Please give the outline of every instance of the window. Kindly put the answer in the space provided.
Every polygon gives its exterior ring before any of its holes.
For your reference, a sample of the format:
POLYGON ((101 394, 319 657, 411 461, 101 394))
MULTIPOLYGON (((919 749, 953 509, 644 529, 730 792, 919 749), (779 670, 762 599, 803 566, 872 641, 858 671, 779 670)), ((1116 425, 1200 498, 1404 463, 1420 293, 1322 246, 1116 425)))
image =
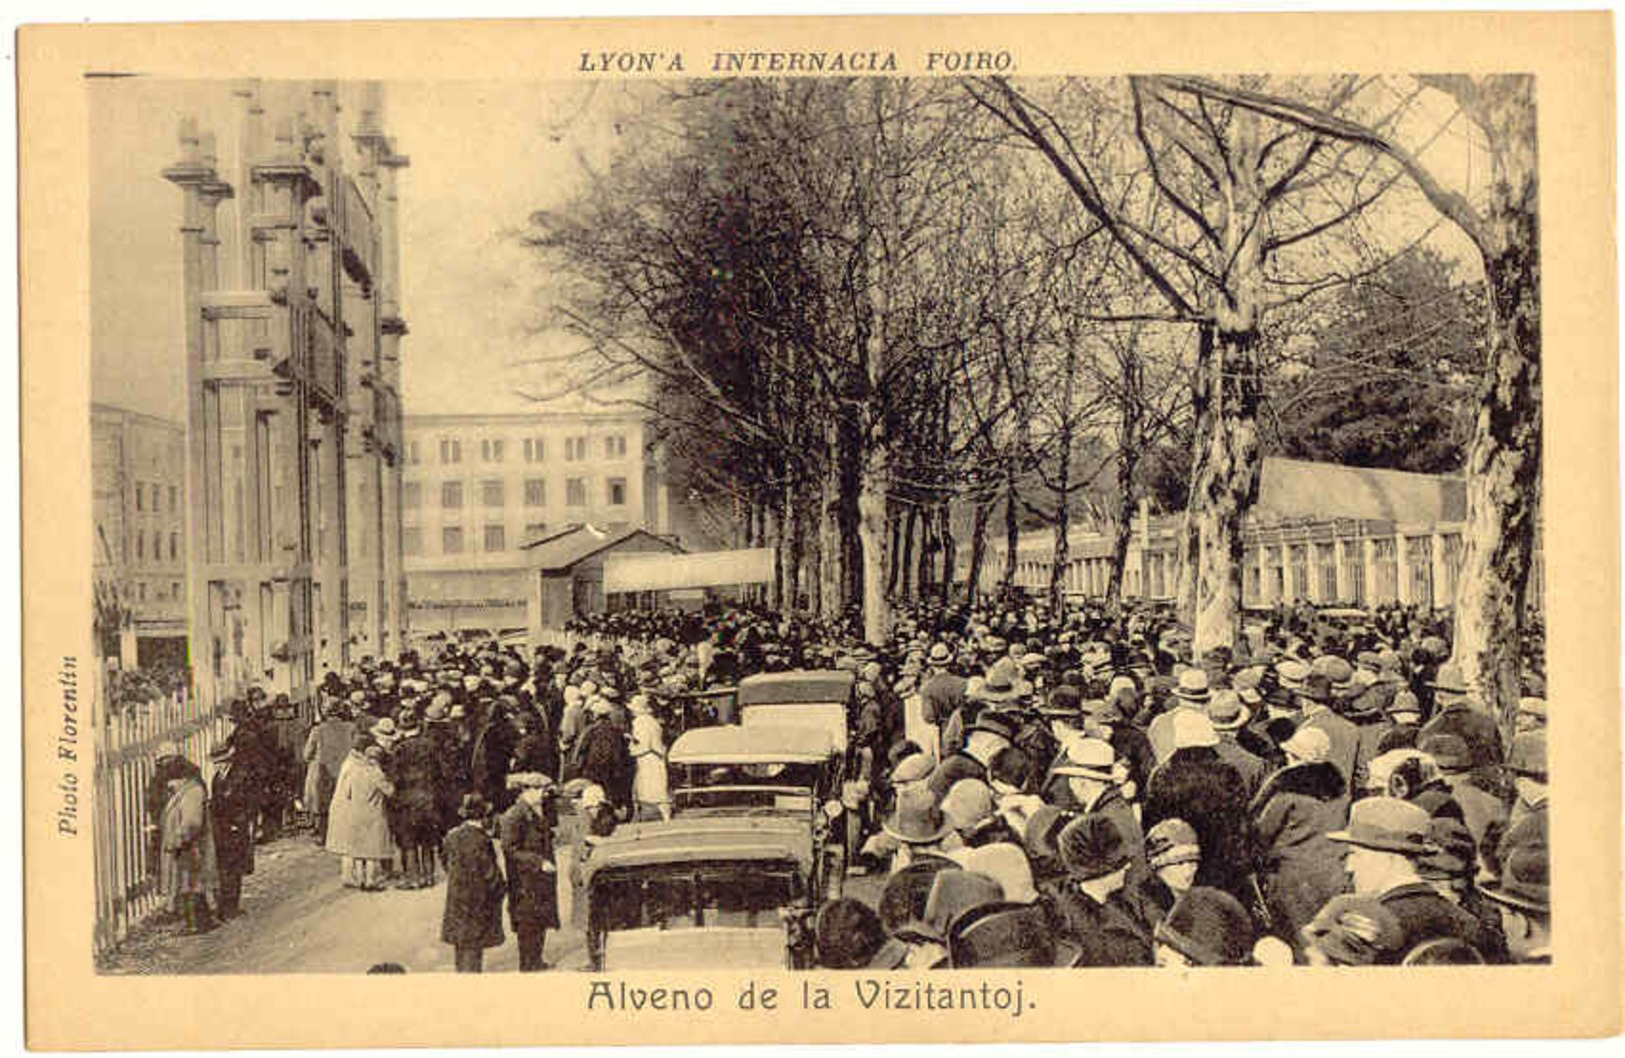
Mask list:
POLYGON ((453 481, 442 483, 442 509, 460 509, 463 504, 462 482, 453 481))
POLYGON ((607 479, 607 494, 609 506, 624 506, 627 501, 627 483, 625 478, 617 477, 607 479))
POLYGON ((579 461, 587 458, 588 438, 583 437, 566 438, 566 446, 565 457, 566 461, 579 461))
POLYGON ((1292 583, 1292 599, 1309 599, 1308 556, 1308 546, 1304 544, 1293 544, 1289 549, 1292 583))
POLYGON ((168 488, 168 504, 169 512, 173 514, 178 512, 178 487, 171 484, 168 488))
POLYGON ((461 554, 463 550, 463 532, 461 527, 443 527, 442 532, 442 554, 461 554))
POLYGON ((145 509, 145 499, 144 486, 138 482, 135 486, 134 493, 135 491, 136 510, 143 513, 145 509))
POLYGON ((178 534, 172 532, 169 536, 169 557, 171 561, 178 561, 178 534))
POLYGON ((143 531, 137 530, 135 537, 136 544, 135 549, 137 563, 145 560, 145 539, 143 531))
POLYGON ((545 506, 546 500, 545 479, 527 479, 524 484, 524 504, 528 507, 534 507, 545 506))
POLYGON ((440 444, 440 460, 442 464, 457 464, 461 462, 461 448, 460 441, 456 439, 441 439, 440 444))
POLYGON ((402 543, 403 553, 408 556, 422 555, 422 530, 417 527, 408 527, 403 529, 402 543))
POLYGON ((1320 593, 1317 600, 1323 602, 1345 601, 1338 596, 1336 549, 1334 543, 1324 542, 1316 545, 1317 562, 1320 576, 1320 593))
POLYGON ((524 537, 526 541, 532 541, 544 535, 547 529, 547 524, 544 522, 527 523, 524 532, 524 537))
POLYGON ((610 459, 625 458, 627 450, 627 441, 625 435, 611 435, 604 438, 605 457, 610 459))
POLYGON ((586 506, 586 483, 584 478, 568 478, 566 482, 566 505, 572 507, 586 506))
POLYGON ((145 582, 138 582, 136 586, 137 588, 137 600, 145 603, 147 594, 147 586, 145 582))
POLYGON ((170 597, 174 600, 179 600, 181 597, 181 591, 182 587, 180 582, 174 580, 171 585, 170 597))
POLYGON ((420 453, 419 444, 416 440, 408 441, 407 448, 407 462, 412 465, 416 465, 420 463, 420 453))
POLYGON ((497 524, 489 524, 484 527, 483 536, 483 550, 487 552, 500 552, 506 550, 505 539, 505 529, 503 525, 497 524))
POLYGON ((481 487, 481 500, 483 505, 487 507, 500 507, 504 505, 504 483, 501 479, 483 480, 481 487))
POLYGON ((1406 537, 1405 545, 1411 603, 1429 607, 1433 606, 1431 538, 1426 536, 1406 537))
POLYGON ((500 439, 487 439, 481 441, 481 455, 482 461, 499 463, 503 461, 504 447, 504 441, 500 439))
POLYGON ((401 505, 403 509, 416 510, 421 507, 421 485, 417 482, 407 482, 402 485, 401 505))
POLYGON ((540 438, 527 438, 524 442, 524 458, 527 463, 542 462, 545 457, 544 441, 540 438))

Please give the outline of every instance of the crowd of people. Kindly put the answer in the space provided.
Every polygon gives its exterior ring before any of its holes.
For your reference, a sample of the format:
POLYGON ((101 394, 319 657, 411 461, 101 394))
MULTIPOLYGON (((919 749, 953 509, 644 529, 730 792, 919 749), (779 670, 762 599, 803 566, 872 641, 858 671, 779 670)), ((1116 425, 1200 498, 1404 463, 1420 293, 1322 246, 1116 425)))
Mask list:
MULTIPOLYGON (((1237 647, 1193 655, 1189 638, 1165 610, 1077 605, 1055 613, 1041 602, 1014 599, 968 607, 906 611, 887 643, 865 644, 844 630, 745 605, 711 606, 702 612, 622 611, 577 621, 571 649, 448 644, 326 676, 304 751, 303 805, 350 887, 447 885, 441 939, 454 948, 458 970, 479 970, 484 951, 504 942, 502 907, 519 942, 521 970, 541 970, 546 930, 558 928, 559 850, 567 840, 590 842, 629 821, 670 818, 665 748, 683 728, 707 721, 706 695, 757 671, 842 667, 856 676, 849 726, 847 862, 853 873, 884 877, 876 900, 830 899, 813 916, 817 962, 831 968, 1544 962, 1550 929, 1544 686, 1534 663, 1515 717, 1503 725, 1476 702, 1450 657, 1448 621, 1399 606, 1364 615, 1284 607, 1257 624, 1237 647)), ((212 802, 215 856, 244 834, 220 826, 253 808, 232 810, 232 771, 245 757, 240 727, 222 749, 210 797, 195 766, 180 767, 161 812, 167 865, 185 828, 170 829, 170 814, 198 823, 212 802)))

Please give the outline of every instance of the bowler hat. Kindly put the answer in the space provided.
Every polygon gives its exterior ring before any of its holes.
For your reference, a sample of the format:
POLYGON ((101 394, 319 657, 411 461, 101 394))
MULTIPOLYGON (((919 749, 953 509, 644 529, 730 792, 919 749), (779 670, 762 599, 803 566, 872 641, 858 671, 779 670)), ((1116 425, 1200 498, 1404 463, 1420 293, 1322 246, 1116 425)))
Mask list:
POLYGON ((1198 966, 1249 964, 1254 931, 1250 915, 1235 897, 1222 890, 1208 887, 1194 887, 1182 895, 1154 931, 1154 940, 1179 952, 1198 966))
POLYGON ((1361 799, 1353 804, 1346 829, 1331 832, 1326 836, 1332 840, 1361 847, 1413 856, 1423 856, 1438 852, 1438 847, 1428 840, 1430 818, 1427 812, 1415 804, 1392 797, 1378 796, 1361 799))
POLYGON ((1543 842, 1527 841, 1512 846, 1503 859, 1501 876, 1482 885, 1481 892, 1490 899, 1518 909, 1548 914, 1550 909, 1549 850, 1543 842))
POLYGON ((1109 817, 1094 812, 1078 817, 1064 827, 1057 838, 1062 863, 1070 876, 1076 880, 1085 881, 1106 876, 1129 865, 1130 853, 1123 835, 1115 822, 1109 817))
POLYGON ((904 788, 898 792, 896 805, 891 817, 883 823, 883 830, 904 844, 930 844, 943 838, 952 828, 941 810, 935 794, 928 786, 915 785, 904 788))

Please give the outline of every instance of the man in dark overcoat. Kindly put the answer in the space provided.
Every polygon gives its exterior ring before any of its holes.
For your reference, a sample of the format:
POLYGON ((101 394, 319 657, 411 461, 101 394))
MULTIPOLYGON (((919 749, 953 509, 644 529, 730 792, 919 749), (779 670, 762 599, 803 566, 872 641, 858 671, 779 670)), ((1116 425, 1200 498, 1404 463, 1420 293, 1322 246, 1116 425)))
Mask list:
POLYGON ((479 794, 467 794, 458 810, 463 821, 445 836, 441 853, 448 873, 441 935, 442 941, 454 947, 456 972, 482 972, 484 949, 499 946, 506 940, 501 921, 502 902, 506 888, 489 828, 491 806, 479 794))
POLYGON ((557 818, 554 797, 557 789, 549 777, 539 772, 521 772, 510 776, 510 783, 521 790, 514 804, 501 816, 500 835, 507 873, 509 917, 518 941, 521 972, 534 972, 547 968, 543 958, 546 931, 560 926, 557 898, 557 870, 553 833, 557 818))
POLYGON ((222 919, 229 919, 240 913, 240 901, 243 877, 254 870, 255 848, 254 837, 255 777, 237 762, 237 748, 228 740, 212 753, 214 768, 210 789, 210 820, 213 831, 218 879, 217 914, 222 919))

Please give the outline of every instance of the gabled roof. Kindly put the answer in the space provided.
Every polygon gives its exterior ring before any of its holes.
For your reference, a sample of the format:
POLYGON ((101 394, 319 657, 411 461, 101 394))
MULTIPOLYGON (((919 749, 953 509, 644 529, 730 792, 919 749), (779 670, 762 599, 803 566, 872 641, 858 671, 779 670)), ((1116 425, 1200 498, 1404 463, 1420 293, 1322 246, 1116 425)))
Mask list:
POLYGON ((565 572, 582 561, 641 536, 653 541, 675 553, 682 550, 677 544, 638 527, 614 531, 602 530, 588 524, 577 524, 521 545, 521 550, 530 552, 531 565, 545 572, 565 572))
POLYGON ((1252 516, 1255 524, 1308 518, 1321 519, 1344 518, 1374 521, 1413 522, 1458 521, 1465 518, 1465 484, 1462 478, 1269 457, 1263 460, 1258 502, 1252 516))

